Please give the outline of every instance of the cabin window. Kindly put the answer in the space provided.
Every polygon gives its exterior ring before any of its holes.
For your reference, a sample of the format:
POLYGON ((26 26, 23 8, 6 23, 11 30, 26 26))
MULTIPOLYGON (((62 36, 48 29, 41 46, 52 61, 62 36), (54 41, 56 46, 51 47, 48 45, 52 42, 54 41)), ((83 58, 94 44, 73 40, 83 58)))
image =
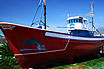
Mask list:
POLYGON ((72 20, 69 20, 68 23, 72 23, 72 20))
POLYGON ((74 19, 70 20, 73 22, 70 23, 74 23, 74 19))
POLYGON ((72 20, 70 20, 71 22, 72 24, 72 20))
POLYGON ((74 24, 74 19, 72 19, 72 20, 74 24))
POLYGON ((72 23, 72 20, 70 20, 70 23, 72 23))
POLYGON ((78 22, 78 19, 76 19, 76 22, 78 22))
POLYGON ((82 23, 83 23, 81 18, 80 20, 79 18, 79 22, 82 23))
POLYGON ((81 19, 79 19, 79 22, 81 22, 81 19))
POLYGON ((83 23, 82 19, 72 19, 68 21, 70 22, 68 23, 83 23))
POLYGON ((74 22, 75 24, 75 20, 74 18, 74 22))

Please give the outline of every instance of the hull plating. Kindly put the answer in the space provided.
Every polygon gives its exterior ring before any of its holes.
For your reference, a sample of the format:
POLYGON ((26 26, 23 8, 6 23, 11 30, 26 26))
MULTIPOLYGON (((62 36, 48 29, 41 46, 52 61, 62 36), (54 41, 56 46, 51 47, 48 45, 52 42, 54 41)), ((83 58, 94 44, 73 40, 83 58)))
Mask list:
POLYGON ((42 30, 34 28, 27 27, 13 24, 4 23, 0 23, 0 27, 4 34, 14 54, 16 58, 20 59, 19 60, 18 62, 21 67, 28 67, 44 63, 49 61, 58 60, 71 57, 81 56, 95 53, 99 51, 101 46, 104 45, 104 38, 91 38, 75 36, 72 36, 68 34, 64 33, 54 32, 55 31, 42 30))

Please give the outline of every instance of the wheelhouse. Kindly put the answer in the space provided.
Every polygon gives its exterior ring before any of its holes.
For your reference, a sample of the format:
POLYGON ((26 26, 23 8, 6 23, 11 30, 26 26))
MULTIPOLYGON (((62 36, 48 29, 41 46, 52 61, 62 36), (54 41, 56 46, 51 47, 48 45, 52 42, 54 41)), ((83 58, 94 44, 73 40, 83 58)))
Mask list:
POLYGON ((90 30, 89 32, 88 25, 88 20, 85 18, 78 16, 74 17, 67 18, 68 24, 67 26, 68 28, 69 33, 73 35, 86 36, 93 36, 93 34, 90 30))

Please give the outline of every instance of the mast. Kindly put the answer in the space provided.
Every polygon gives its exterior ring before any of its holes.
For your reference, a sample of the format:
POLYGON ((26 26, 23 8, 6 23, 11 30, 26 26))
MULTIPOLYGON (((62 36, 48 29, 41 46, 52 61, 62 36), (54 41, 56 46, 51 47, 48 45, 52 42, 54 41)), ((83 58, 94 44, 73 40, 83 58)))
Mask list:
POLYGON ((44 29, 46 29, 46 0, 44 0, 44 29))
POLYGON ((91 4, 91 11, 92 23, 92 31, 94 35, 94 33, 93 26, 94 28, 93 21, 93 13, 94 15, 93 10, 94 6, 95 5, 91 4))
POLYGON ((95 5, 91 4, 91 12, 92 22, 92 26, 93 36, 94 34, 94 30, 95 28, 96 30, 100 35, 101 36, 103 35, 98 31, 100 30, 96 29, 94 25, 93 22, 93 14, 94 16, 93 10, 94 6, 95 5))
MULTIPOLYGON (((67 16, 68 16, 69 19, 69 12, 67 16)), ((68 23, 69 25, 69 21, 68 19, 68 23)))

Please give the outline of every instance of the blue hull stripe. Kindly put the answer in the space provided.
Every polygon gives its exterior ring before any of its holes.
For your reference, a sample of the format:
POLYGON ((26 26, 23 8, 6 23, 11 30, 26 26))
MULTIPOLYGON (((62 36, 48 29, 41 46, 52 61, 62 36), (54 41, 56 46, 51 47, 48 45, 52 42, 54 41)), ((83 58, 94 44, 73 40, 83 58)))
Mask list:
POLYGON ((68 34, 64 34, 51 32, 45 32, 45 36, 50 37, 54 37, 59 38, 68 39, 79 40, 92 41, 100 41, 104 40, 104 38, 92 37, 86 37, 74 36, 68 34))

